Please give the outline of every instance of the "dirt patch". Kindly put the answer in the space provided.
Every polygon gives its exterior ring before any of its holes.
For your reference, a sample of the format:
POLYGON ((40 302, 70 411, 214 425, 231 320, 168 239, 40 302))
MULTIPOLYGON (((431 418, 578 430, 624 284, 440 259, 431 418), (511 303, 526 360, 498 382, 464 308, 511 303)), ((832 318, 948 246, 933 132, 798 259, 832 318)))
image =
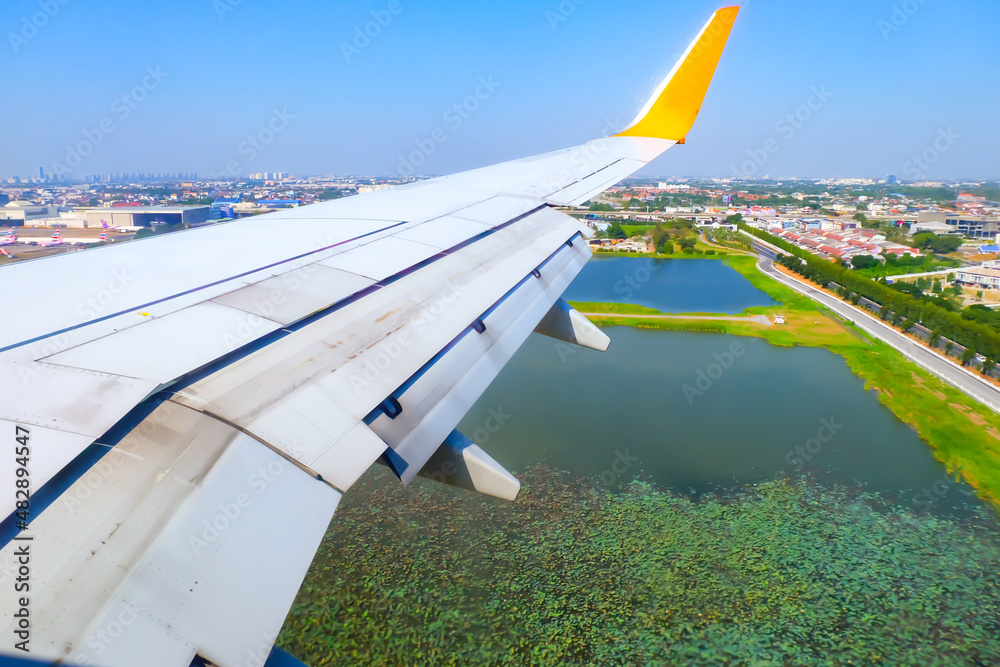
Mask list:
POLYGON ((927 388, 925 379, 915 373, 911 373, 911 377, 914 383, 915 384, 926 391, 939 400, 946 401, 948 397, 943 392, 927 388))

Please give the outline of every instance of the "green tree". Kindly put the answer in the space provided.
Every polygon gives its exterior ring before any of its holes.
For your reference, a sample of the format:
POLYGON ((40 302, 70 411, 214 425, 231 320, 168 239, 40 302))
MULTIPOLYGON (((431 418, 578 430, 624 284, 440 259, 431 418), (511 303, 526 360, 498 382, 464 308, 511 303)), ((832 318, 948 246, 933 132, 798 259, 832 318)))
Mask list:
POLYGON ((625 231, 619 223, 615 222, 607 229, 608 238, 612 239, 616 239, 623 240, 627 238, 627 235, 625 231))
POLYGON ((968 366, 971 361, 975 356, 975 351, 970 348, 966 348, 961 357, 961 361, 963 366, 968 366))
POLYGON ((924 232, 919 232, 912 237, 911 242, 915 248, 924 249, 930 248, 933 243, 938 237, 937 235, 932 232, 922 231, 924 232))
POLYGON ((942 294, 943 290, 942 284, 940 280, 935 280, 933 286, 932 290, 934 294, 942 294))
POLYGON ((962 239, 957 236, 937 236, 932 241, 929 248, 934 252, 940 254, 947 254, 955 252, 962 244, 962 239))
POLYGON ((856 269, 862 270, 874 268, 880 264, 879 260, 869 255, 857 255, 851 258, 851 265, 856 269))

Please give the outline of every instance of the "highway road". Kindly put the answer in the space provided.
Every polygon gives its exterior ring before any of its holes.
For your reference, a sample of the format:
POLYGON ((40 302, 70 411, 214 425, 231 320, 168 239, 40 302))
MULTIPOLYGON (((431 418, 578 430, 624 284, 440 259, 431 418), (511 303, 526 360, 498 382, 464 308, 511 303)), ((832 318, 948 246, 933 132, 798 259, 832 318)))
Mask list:
POLYGON ((892 346, 912 361, 996 412, 1000 412, 1000 388, 990 383, 977 373, 950 361, 921 344, 914 341, 869 313, 844 302, 802 281, 780 272, 774 266, 773 257, 760 257, 757 267, 766 275, 825 306, 847 320, 853 323, 870 335, 892 346))

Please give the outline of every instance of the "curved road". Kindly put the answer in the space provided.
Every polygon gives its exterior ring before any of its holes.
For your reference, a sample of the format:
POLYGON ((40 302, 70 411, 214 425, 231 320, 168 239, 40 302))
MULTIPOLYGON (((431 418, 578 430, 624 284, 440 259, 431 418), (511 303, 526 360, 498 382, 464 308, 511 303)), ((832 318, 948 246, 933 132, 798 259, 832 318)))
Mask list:
POLYGON ((771 257, 762 257, 756 265, 763 273, 794 290, 818 302, 854 324, 872 336, 890 345, 921 367, 995 411, 1000 413, 1000 388, 987 381, 978 374, 950 361, 911 339, 867 312, 856 308, 810 285, 778 271, 771 257))

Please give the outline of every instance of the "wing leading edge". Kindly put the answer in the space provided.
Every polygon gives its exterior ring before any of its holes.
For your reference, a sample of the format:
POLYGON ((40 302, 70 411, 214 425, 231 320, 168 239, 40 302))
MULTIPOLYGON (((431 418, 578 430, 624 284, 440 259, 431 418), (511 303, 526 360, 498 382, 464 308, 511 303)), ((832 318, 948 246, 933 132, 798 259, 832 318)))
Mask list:
MULTIPOLYGON (((31 431, 33 501, 29 529, 22 532, 12 515, 0 525, 0 584, 18 577, 20 537, 32 537, 31 658, 81 664, 186 667, 196 656, 224 667, 265 659, 341 496, 379 458, 407 484, 418 475, 513 500, 519 482, 454 428, 532 331, 598 350, 607 349, 609 338, 560 299, 590 256, 584 226, 553 207, 580 204, 618 182, 685 138, 700 108, 739 8, 717 11, 628 131, 581 146, 388 190, 213 227, 0 268, 0 276, 20 286, 8 292, 11 310, 35 313, 0 330, 0 428, 31 431), (44 289, 54 279, 65 279, 67 290, 44 289)), ((19 600, 0 598, 1 655, 22 656, 11 641, 19 627, 19 600)), ((6 461, 0 471, 0 488, 15 488, 15 472, 6 461)), ((2 516, 14 509, 5 497, 2 516)))

